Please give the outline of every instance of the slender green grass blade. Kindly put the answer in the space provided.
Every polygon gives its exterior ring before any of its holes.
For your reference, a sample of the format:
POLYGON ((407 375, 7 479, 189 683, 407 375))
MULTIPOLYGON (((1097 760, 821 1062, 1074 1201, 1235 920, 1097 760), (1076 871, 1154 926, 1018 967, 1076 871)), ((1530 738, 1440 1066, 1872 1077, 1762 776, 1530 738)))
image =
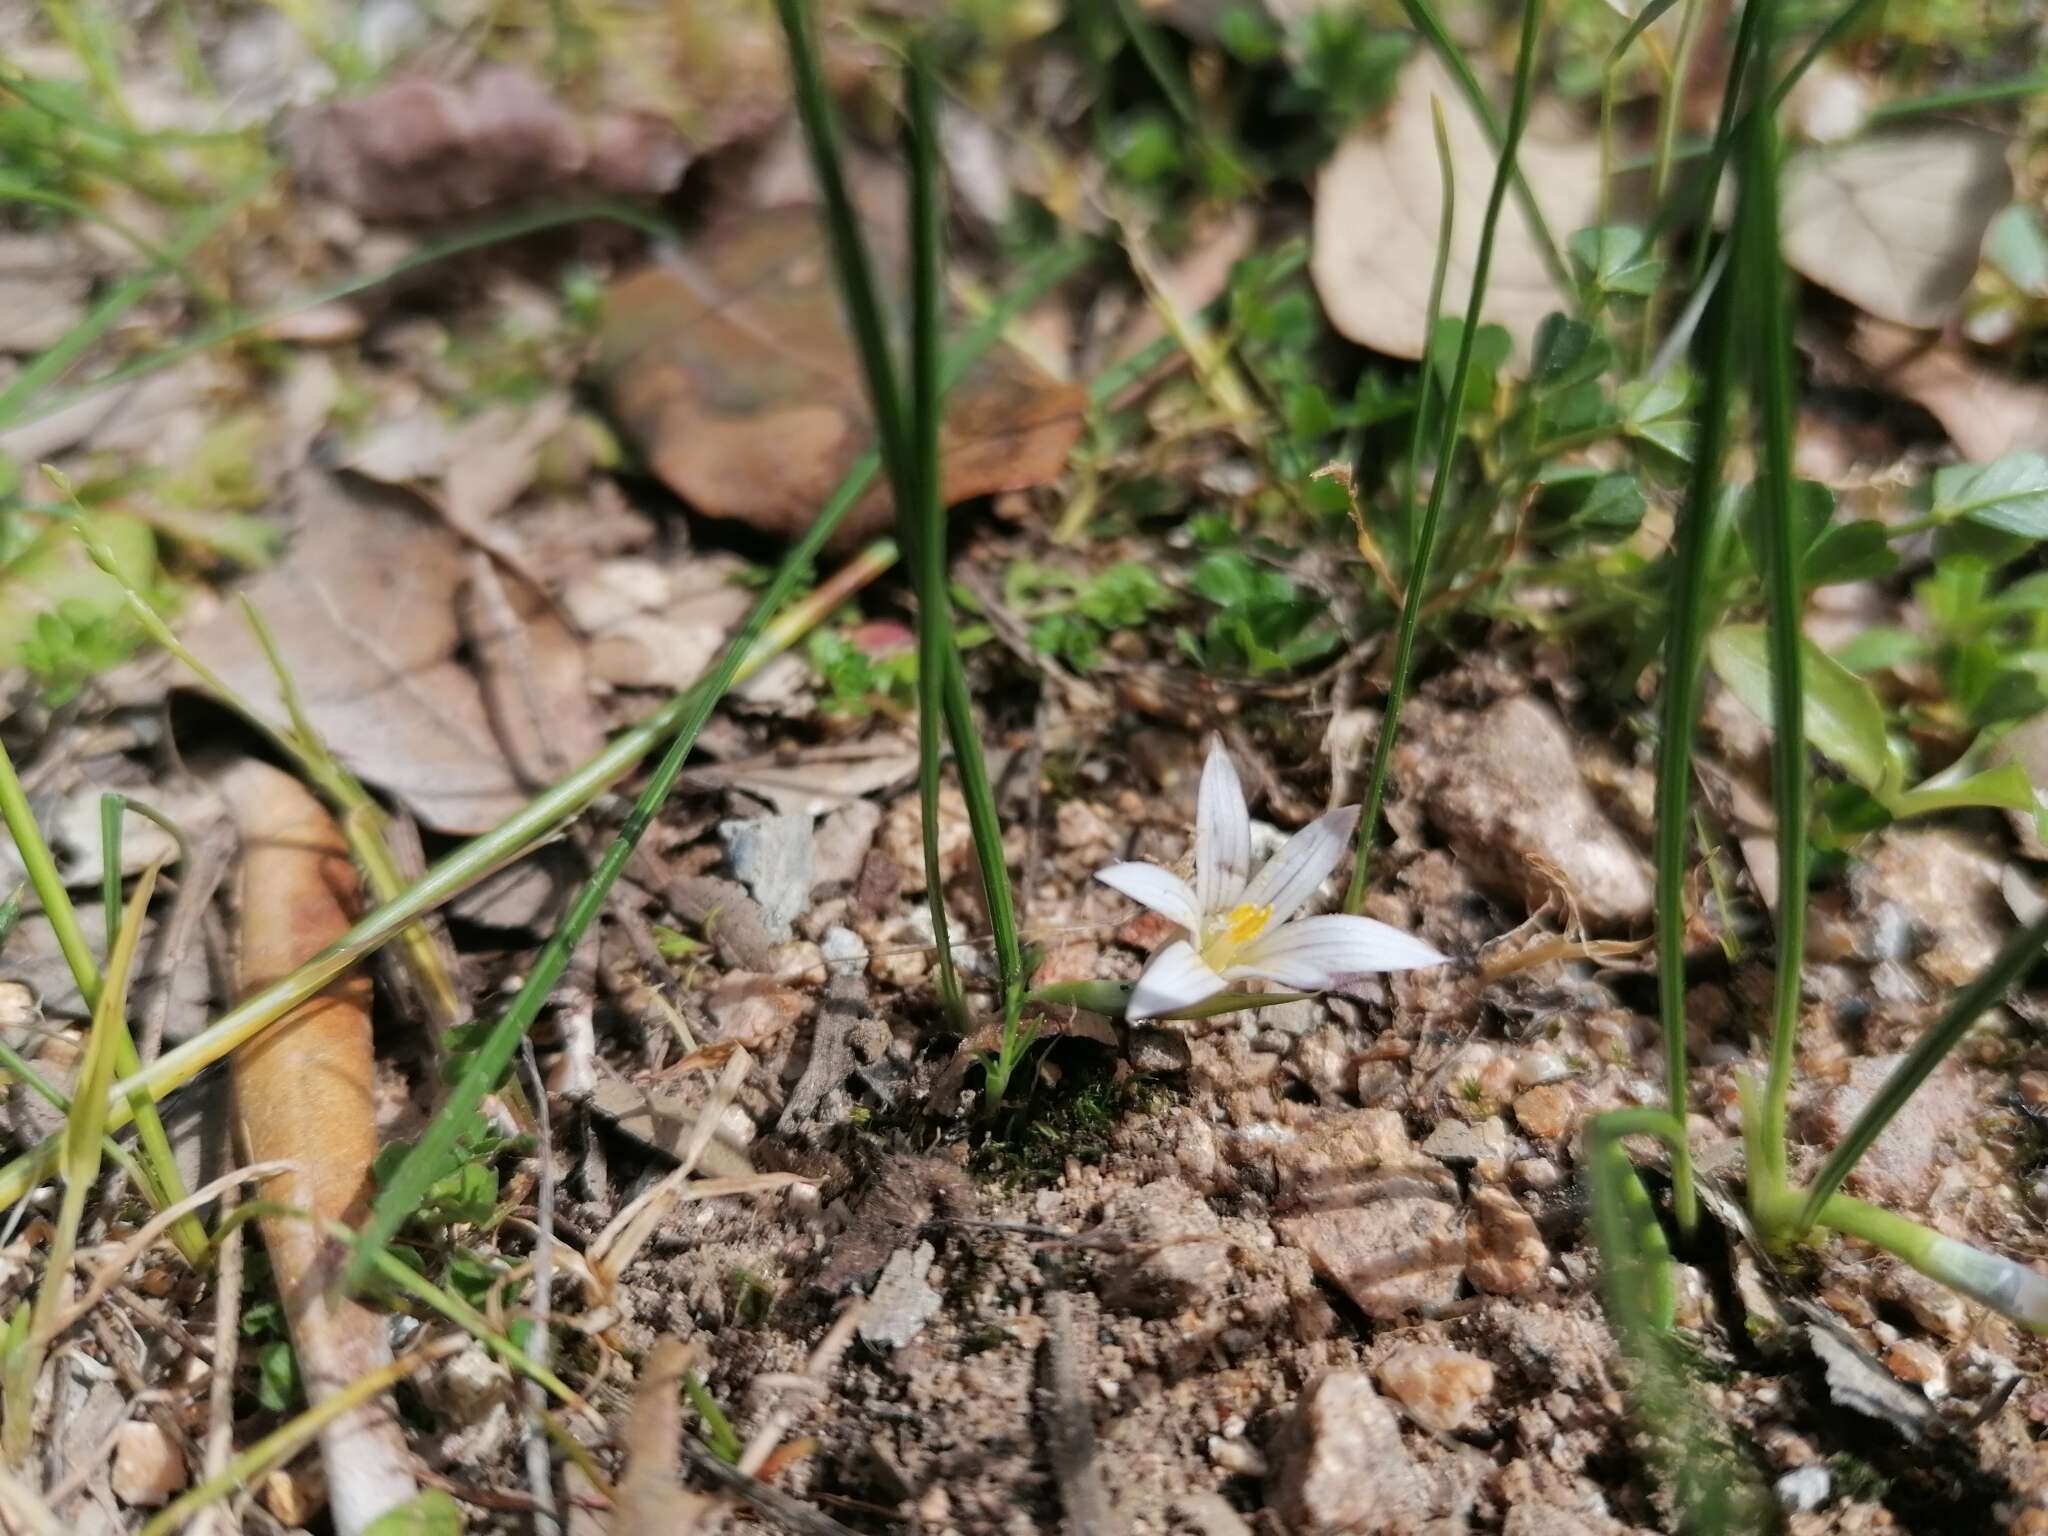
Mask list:
POLYGON ((119 941, 118 927, 122 885, 122 853, 123 815, 126 808, 125 797, 108 792, 100 798, 100 821, 102 849, 102 904, 107 926, 107 943, 110 949, 119 941))
MULTIPOLYGON (((1512 167, 1515 157, 1509 145, 1509 134, 1502 129, 1484 90, 1457 42, 1452 38, 1430 0, 1400 0, 1404 11, 1458 82, 1472 110, 1501 153, 1502 162, 1512 167)), ((1512 171, 1514 191, 1552 279, 1562 294, 1571 295, 1578 291, 1561 247, 1557 242, 1528 183, 1519 170, 1512 171)))
POLYGON ((916 479, 899 520, 899 539, 911 556, 917 604, 918 669, 917 690, 920 806, 927 892, 942 998, 957 1027, 965 1026, 964 1002, 946 916, 940 834, 945 682, 949 670, 959 665, 951 629, 951 600, 947 588, 947 533, 940 481, 939 357, 943 227, 935 131, 934 83, 925 49, 914 46, 907 80, 910 121, 911 393, 906 415, 911 441, 907 467, 916 479))
MULTIPOLYGON (((1777 963, 1771 1068, 1763 1103, 1762 1144, 1772 1164, 1760 1172, 1772 1191, 1784 1183, 1786 1110, 1795 1063, 1803 968, 1809 846, 1803 631, 1803 543, 1793 498, 1792 395, 1787 291, 1779 248, 1778 141, 1774 112, 1767 106, 1745 116, 1741 185, 1735 235, 1737 246, 1730 282, 1752 368, 1760 451, 1754 497, 1764 528, 1764 581, 1773 693, 1772 776, 1778 862, 1777 963)), ((1768 79, 1776 44, 1777 0, 1751 0, 1757 14, 1755 79, 1768 79)))
POLYGON ((231 190, 217 202, 191 215, 165 248, 167 262, 155 264, 115 287, 60 339, 22 368, 0 391, 0 426, 15 425, 24 416, 24 408, 54 383, 179 264, 183 262, 261 189, 262 179, 252 179, 231 190))
POLYGON ((1795 1236, 1808 1230, 1821 1216, 1822 1210, 1884 1130, 1984 1012, 1998 1004, 2008 990, 2038 963, 2048 942, 2048 912, 2009 939, 1989 967, 1965 988, 1892 1071, 1837 1145, 1807 1189, 1795 1223, 1795 1236))
MULTIPOLYGON (((290 315, 372 290, 405 275, 459 255, 538 232, 580 222, 604 220, 632 227, 660 241, 674 238, 670 225, 638 208, 612 202, 590 202, 497 218, 425 245, 385 268, 336 280, 254 313, 229 315, 72 390, 45 394, 45 387, 85 349, 81 345, 47 376, 29 382, 27 368, 0 392, 0 430, 40 420, 92 396, 170 367, 190 356, 258 332, 290 315)), ((122 312, 144 295, 139 292, 123 306, 122 312)), ((179 252, 177 241, 167 249, 179 252)))
MULTIPOLYGON (((1483 217, 1462 333, 1444 400, 1432 486, 1415 539, 1399 626, 1386 706, 1376 742, 1366 808, 1360 819, 1359 853, 1347 893, 1347 909, 1363 899, 1365 856, 1376 838, 1379 811, 1413 661, 1421 615, 1428 593, 1432 558, 1456 453, 1461 410, 1470 373, 1499 222, 1509 186, 1514 182, 1516 154, 1527 122, 1544 0, 1525 0, 1509 117, 1500 139, 1500 157, 1483 217)), ((1449 241, 1439 234, 1439 269, 1449 241)), ((1428 0, 1403 0, 1426 10, 1428 0)))
MULTIPOLYGON (((1435 372, 1426 356, 1439 328, 1455 214, 1455 175, 1442 103, 1432 99, 1432 116, 1442 193, 1438 235, 1426 316, 1425 355, 1418 374, 1416 407, 1408 442, 1401 494, 1404 499, 1404 525, 1416 526, 1415 503, 1420 481, 1421 446, 1427 427, 1435 372)), ((1396 696, 1405 694, 1407 669, 1398 653, 1387 711, 1376 746, 1343 911, 1356 914, 1362 908, 1381 814, 1393 740, 1393 727, 1401 708, 1396 696)), ((1411 607, 1418 616, 1426 594, 1428 548, 1434 537, 1434 525, 1416 545, 1402 616, 1405 627, 1411 607)), ((1443 408, 1454 423, 1459 409, 1451 401, 1462 401, 1462 381, 1459 394, 1448 397, 1443 408)), ((1437 480, 1444 480, 1449 461, 1440 459, 1437 480)))

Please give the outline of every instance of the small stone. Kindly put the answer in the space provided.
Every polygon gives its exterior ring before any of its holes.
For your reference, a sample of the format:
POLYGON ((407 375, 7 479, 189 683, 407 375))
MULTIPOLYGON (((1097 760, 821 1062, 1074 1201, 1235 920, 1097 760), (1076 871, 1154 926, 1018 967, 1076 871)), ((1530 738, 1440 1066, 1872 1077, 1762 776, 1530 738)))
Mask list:
POLYGON ((1890 1265, 1879 1281, 1878 1292, 1882 1298, 1902 1307, 1924 1328, 1938 1337, 1951 1342, 1960 1342, 1970 1331, 1970 1310, 1960 1296, 1928 1277, 1901 1264, 1890 1265))
POLYGON ((1560 1053, 1546 1046, 1522 1052, 1516 1063, 1515 1073, 1517 1084, 1524 1088, 1530 1088, 1563 1080, 1571 1075, 1570 1065, 1560 1053))
POLYGON ((868 966, 869 950, 865 942, 851 929, 842 925, 836 925, 826 930, 819 944, 819 954, 831 972, 857 972, 868 966))
POLYGON ((1577 1096, 1571 1087, 1564 1083, 1549 1083, 1529 1089, 1516 1099, 1514 1108, 1518 1124, 1531 1136, 1544 1140, 1558 1140, 1570 1135, 1577 1123, 1580 1111, 1577 1096))
POLYGON ((1075 799, 1061 803, 1055 815, 1055 844, 1063 852, 1086 855, 1088 862, 1103 862, 1113 856, 1122 839, 1118 829, 1097 805, 1085 800, 1075 799))
POLYGON ((1126 1051, 1131 1066, 1141 1073, 1160 1075, 1181 1073, 1190 1069, 1192 1062, 1190 1046, 1185 1036, 1173 1029, 1140 1025, 1131 1027, 1127 1036, 1126 1051))
POLYGON ((1818 1293, 1818 1300, 1844 1321, 1856 1327, 1869 1327, 1876 1319, 1875 1309, 1861 1287, 1830 1281, 1822 1286, 1818 1293))
POLYGON ((1419 799, 1477 881, 1523 901, 1531 912, 1556 897, 1560 884, 1587 927, 1598 931, 1636 926, 1649 918, 1653 893, 1647 861, 1599 809, 1580 774, 1578 746, 1554 712, 1527 696, 1514 696, 1469 717, 1431 752, 1416 744, 1407 748, 1404 782, 1423 781, 1419 799))
POLYGON ((323 1473, 317 1458, 306 1458, 292 1467, 275 1469, 261 1477, 257 1484, 258 1500, 270 1515, 287 1527, 309 1526, 327 1504, 327 1492, 323 1473))
POLYGON ((1963 987, 1991 963, 2013 921, 1999 882, 2003 866, 1978 839, 1956 828, 1893 826, 1876 835, 1876 847, 1857 863, 1850 883, 1857 913, 1874 915, 1893 905, 1909 914, 1920 952, 1915 963, 1925 977, 1942 987, 1963 987))
POLYGON ((1466 1256, 1466 1233, 1456 1208, 1444 1202, 1425 1198, 1400 1197, 1280 1219, 1274 1225, 1282 1240, 1306 1253, 1314 1270, 1346 1293, 1370 1317, 1387 1321, 1411 1312, 1446 1306, 1456 1299, 1466 1256))
POLYGON ((754 1048, 773 1040, 802 1017, 805 1005, 802 996, 764 976, 735 971, 717 980, 704 995, 704 1006, 721 1039, 738 1039, 754 1048))
POLYGON ((1831 1472, 1823 1463, 1796 1468, 1778 1478, 1774 1486, 1776 1497, 1781 1507, 1789 1513, 1799 1514, 1811 1513, 1823 1507, 1830 1499, 1832 1492, 1831 1472))
POLYGON ((1459 1350, 1412 1343, 1396 1350, 1378 1365, 1376 1373, 1379 1388, 1400 1403, 1418 1425, 1433 1432, 1448 1433, 1468 1426, 1478 1405, 1492 1394, 1495 1374, 1489 1362, 1459 1350))
POLYGON ((114 1493, 122 1503, 132 1507, 157 1507, 166 1503, 187 1485, 188 1471, 183 1457, 172 1438, 153 1421, 128 1421, 116 1431, 111 1481, 114 1493))
MULTIPOLYGON (((1956 1127, 1969 1124, 1981 1111, 1967 1080, 1955 1070, 1937 1069, 1883 1130, 1846 1182, 1850 1192, 1885 1205, 1915 1208, 1923 1205, 1938 1176, 1945 1140, 1956 1127)), ((1811 1118, 1811 1138, 1826 1146, 1837 1145, 1903 1057, 1860 1057, 1851 1064, 1847 1083, 1828 1092, 1811 1118)))
POLYGON ((1333 1371, 1310 1384, 1275 1446, 1277 1467, 1271 1495, 1274 1506, 1295 1536, 1336 1536, 1340 1533, 1407 1530, 1423 1522, 1432 1512, 1431 1484, 1403 1445, 1398 1420, 1362 1371, 1333 1371))
POLYGON ((1930 1346, 1916 1339, 1901 1339, 1890 1347, 1884 1358, 1885 1366, 1900 1380, 1927 1388, 1935 1396, 1945 1388, 1945 1367, 1941 1354, 1930 1346))
POLYGON ((38 1014, 36 996, 32 987, 18 980, 0 981, 0 1031, 11 1039, 36 1022, 38 1014))
POLYGON ((1476 1289, 1493 1294, 1514 1295, 1533 1290, 1549 1263, 1550 1255, 1533 1219, 1512 1196, 1496 1188, 1481 1188, 1474 1192, 1466 1231, 1469 1254, 1465 1274, 1476 1289))
POLYGON ((1328 1023, 1329 1015, 1323 1004, 1316 998, 1305 998, 1263 1009, 1259 1013, 1260 1023, 1265 1029, 1275 1031, 1291 1038, 1304 1036, 1328 1023))
MULTIPOLYGON (((922 895, 926 885, 920 800, 915 792, 900 797, 886 812, 873 851, 887 856, 900 872, 902 894, 922 895)), ((949 882, 967 870, 972 860, 972 831, 964 799, 957 787, 949 784, 942 788, 939 806, 939 858, 942 880, 949 882)))
POLYGON ((1439 1123, 1424 1143, 1422 1149, 1425 1154, 1451 1165, 1469 1165, 1488 1159, 1504 1159, 1514 1151, 1514 1138, 1500 1117, 1489 1117, 1473 1123, 1452 1120, 1439 1123))
POLYGON ((1220 1235, 1220 1221, 1205 1200, 1191 1188, 1175 1179, 1160 1179, 1144 1185, 1121 1189, 1105 1204, 1101 1226, 1131 1238, 1136 1246, 1116 1256, 1104 1274, 1100 1292, 1105 1305, 1149 1317, 1167 1317, 1224 1298, 1232 1277, 1230 1243, 1220 1235))
POLYGON ((770 954, 774 979, 787 985, 802 987, 820 987, 828 978, 820 945, 810 941, 800 939, 776 945, 770 954))
POLYGON ((878 1277, 857 1330, 862 1340, 879 1348, 896 1350, 914 1339, 943 1305, 943 1298, 925 1279, 935 1259, 935 1248, 927 1241, 913 1249, 901 1249, 892 1254, 878 1277))
POLYGON ((1277 1196, 1287 1203, 1319 1209, 1374 1201, 1387 1194, 1441 1194, 1445 1200, 1455 1198, 1455 1181, 1442 1165, 1422 1155, 1410 1140, 1403 1115, 1387 1107, 1323 1113, 1298 1132, 1284 1132, 1272 1139, 1263 1136, 1246 1144, 1247 1153, 1270 1170, 1277 1196))
POLYGON ((1233 1476, 1264 1477, 1270 1469, 1267 1460, 1255 1447, 1240 1439, 1210 1436, 1208 1440, 1208 1451, 1212 1464, 1233 1476))
POLYGON ((853 888, 884 816, 879 806, 867 800, 855 800, 835 809, 821 819, 812 840, 812 890, 817 891, 836 891, 853 888))
POLYGON ((1367 1060, 1359 1066, 1355 1087, 1355 1094, 1361 1105, 1369 1107, 1387 1107, 1406 1096, 1406 1075, 1400 1063, 1385 1060, 1367 1060))
POLYGON ((1546 1192, 1557 1188, 1562 1181, 1562 1172, 1554 1161, 1547 1157, 1532 1157, 1518 1160, 1509 1166, 1509 1177, 1519 1188, 1536 1192, 1546 1192))
POLYGON ((780 943, 793 937, 795 920, 808 910, 814 878, 815 859, 810 818, 806 815, 780 815, 721 822, 716 830, 733 875, 748 889, 759 905, 770 938, 780 943))

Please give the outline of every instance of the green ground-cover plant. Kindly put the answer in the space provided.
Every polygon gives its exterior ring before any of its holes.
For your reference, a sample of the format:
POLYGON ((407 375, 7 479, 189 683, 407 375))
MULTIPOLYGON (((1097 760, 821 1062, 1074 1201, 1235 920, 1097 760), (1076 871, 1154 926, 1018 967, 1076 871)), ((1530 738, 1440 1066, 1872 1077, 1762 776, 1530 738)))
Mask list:
MULTIPOLYGON (((1800 630, 1811 566, 1854 535, 1828 524, 1813 492, 1793 476, 1789 298, 1778 248, 1776 92, 1768 93, 1779 33, 1776 0, 1748 6, 1723 123, 1741 172, 1724 279, 1706 313, 1703 399, 1688 491, 1680 513, 1672 600, 1666 613, 1657 839, 1659 999, 1665 1025, 1666 1107, 1616 1112, 1588 1128, 1587 1154, 1610 1313, 1643 1374, 1645 1411, 1660 1416, 1667 1445, 1688 1421, 1672 1343, 1671 1243, 1620 1144, 1627 1135, 1655 1136, 1669 1151, 1673 1174, 1672 1221, 1682 1246, 1699 1220, 1688 1151, 1683 938, 1691 752, 1702 654, 1772 721, 1772 782, 1778 863, 1777 962, 1767 1076, 1743 1085, 1748 1215, 1757 1242, 1779 1252, 1833 1229, 1872 1244, 2031 1328, 2048 1329, 2048 1282, 2024 1266, 1948 1238, 1909 1219, 1838 1193, 1842 1182, 1879 1133, 1981 1013, 2038 960, 2048 919, 2026 927, 1920 1040, 1806 1186, 1795 1184, 1789 1167, 1787 1115, 1796 1060, 1810 845, 1808 751, 1821 749, 1892 815, 1915 809, 1873 698, 1845 668, 1815 653, 1800 630), (1728 522, 1741 523, 1767 617, 1763 628, 1707 628, 1719 601, 1714 568, 1728 522), (1756 477, 1736 500, 1723 493, 1722 468, 1745 395, 1756 445, 1756 477)), ((1689 1529, 1727 1529, 1729 1512, 1697 1501, 1679 1511, 1689 1529)), ((1974 792, 1998 804, 2018 786, 1979 781, 1974 792)))

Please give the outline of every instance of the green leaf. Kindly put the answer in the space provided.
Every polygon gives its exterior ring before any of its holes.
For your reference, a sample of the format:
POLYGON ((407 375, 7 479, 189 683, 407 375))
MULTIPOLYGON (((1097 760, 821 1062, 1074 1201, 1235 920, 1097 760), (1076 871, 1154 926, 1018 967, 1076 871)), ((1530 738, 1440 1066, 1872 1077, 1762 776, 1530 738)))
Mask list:
POLYGON ((1886 670, 1905 662, 1925 658, 1932 648, 1925 638, 1902 628, 1891 626, 1874 626, 1860 632, 1836 650, 1834 659, 1853 672, 1864 674, 1886 670))
POLYGON ((1613 349, 1595 329, 1584 322, 1554 313, 1541 320, 1534 342, 1530 380, 1535 387, 1557 389, 1598 379, 1613 361, 1613 349))
POLYGON ((1984 259, 2024 292, 2038 296, 2048 296, 2048 231, 2035 211, 2022 204, 2012 204, 1995 216, 1987 230, 1983 248, 1984 259))
POLYGON ((1190 583, 1198 594, 1218 606, 1229 607, 1249 600, 1257 593, 1259 569, 1248 557, 1236 552, 1224 552, 1211 555, 1198 563, 1190 578, 1190 583))
POLYGON ((1933 478, 1933 516, 1942 521, 1961 519, 2031 539, 2048 538, 2048 457, 2032 451, 2016 451, 1985 465, 1959 465, 1938 470, 1933 478))
POLYGON ((1569 466, 1543 474, 1535 505, 1539 535, 1556 536, 1569 533, 1582 533, 1610 540, 1626 537, 1640 525, 1648 506, 1635 476, 1625 472, 1603 473, 1585 466, 1569 466))
POLYGON ((1899 561, 1887 528, 1875 520, 1862 519, 1825 528, 1807 551, 1802 574, 1809 588, 1883 578, 1897 569, 1899 561))
POLYGON ((1933 780, 1891 796, 1886 807, 1898 818, 1950 809, 1985 808, 2032 811, 2037 807, 2033 787, 2023 768, 2017 763, 2007 763, 1949 783, 1933 780))
POLYGON ((364 1529, 362 1536, 459 1536, 466 1529, 465 1518, 458 1502, 445 1491, 434 1489, 420 1493, 402 1505, 385 1513, 364 1529))
POLYGON ((1687 413, 1691 393, 1686 381, 1669 374, 1651 383, 1636 382, 1622 386, 1616 396, 1623 413, 1624 432, 1684 462, 1690 462, 1697 427, 1687 413))
POLYGON ((300 1377, 295 1355, 289 1343, 279 1339, 266 1346, 259 1354, 256 1396, 263 1407, 273 1413, 286 1413, 298 1403, 301 1391, 300 1377))
MULTIPOLYGON (((1880 799, 1896 774, 1880 701, 1869 685, 1810 641, 1802 641, 1807 743, 1880 799)), ((1718 677, 1752 713, 1769 723, 1774 717, 1766 632, 1759 624, 1728 625, 1712 633, 1707 642, 1708 659, 1718 677)))
MULTIPOLYGON (((1484 412, 1493 402, 1499 372, 1513 351, 1510 332, 1498 325, 1484 322, 1475 334, 1464 399, 1465 411, 1484 412)), ((1448 396, 1464 332, 1464 322, 1460 317, 1442 317, 1428 353, 1440 395, 1448 396)))
POLYGON ((1643 231, 1632 226, 1602 226, 1579 231, 1570 237, 1567 247, 1582 280, 1599 295, 1643 298, 1654 292, 1664 273, 1664 261, 1655 257, 1643 231))

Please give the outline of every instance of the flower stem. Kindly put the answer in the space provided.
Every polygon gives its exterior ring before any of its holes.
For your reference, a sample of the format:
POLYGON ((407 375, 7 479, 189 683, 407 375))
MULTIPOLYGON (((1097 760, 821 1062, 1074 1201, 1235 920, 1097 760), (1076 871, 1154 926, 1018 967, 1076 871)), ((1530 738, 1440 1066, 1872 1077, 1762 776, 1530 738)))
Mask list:
MULTIPOLYGON (((1545 0, 1525 0, 1509 117, 1500 139, 1500 156, 1482 222, 1463 327, 1445 399, 1431 490, 1412 548, 1385 713, 1377 737, 1365 809, 1360 819, 1358 852, 1344 908, 1355 913, 1364 898, 1366 855, 1374 838, 1428 587, 1431 559, 1450 482, 1467 383, 1482 312, 1498 227, 1508 189, 1514 181, 1516 157, 1528 115, 1536 49, 1545 0)), ((1439 278, 1448 243, 1450 193, 1446 190, 1444 230, 1439 239, 1439 278)), ((1447 154, 1438 115, 1439 154, 1447 154)), ((1425 342, 1424 374, 1430 372, 1429 343, 1425 342)))
MULTIPOLYGON (((1355 914, 1362 909, 1383 801, 1389 763, 1412 660, 1414 637, 1426 593, 1429 546, 1434 542, 1435 522, 1432 517, 1410 551, 1410 567, 1386 708, 1376 742, 1350 879, 1342 910, 1355 914)), ((1438 328, 1454 222, 1455 180, 1445 118, 1439 101, 1431 102, 1441 190, 1441 213, 1427 312, 1423 360, 1419 372, 1415 410, 1407 447, 1406 470, 1402 486, 1404 525, 1415 530, 1415 500, 1419 482, 1421 445, 1426 429, 1433 373, 1430 353, 1438 328)), ((1454 427, 1462 405, 1462 389, 1447 398, 1442 409, 1454 427)), ((1447 477, 1448 458, 1440 457, 1431 499, 1447 477)))

